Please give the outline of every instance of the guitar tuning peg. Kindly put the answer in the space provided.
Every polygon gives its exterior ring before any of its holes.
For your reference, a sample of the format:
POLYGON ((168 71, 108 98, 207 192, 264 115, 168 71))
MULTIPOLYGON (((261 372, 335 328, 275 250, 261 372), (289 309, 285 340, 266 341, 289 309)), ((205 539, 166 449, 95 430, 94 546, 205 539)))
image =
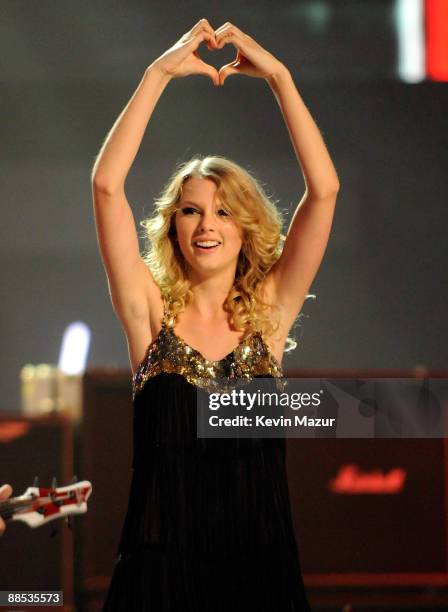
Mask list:
POLYGON ((53 522, 50 522, 50 537, 53 538, 58 534, 58 531, 55 526, 53 522))
POLYGON ((57 481, 56 477, 53 477, 52 481, 52 485, 51 485, 53 489, 57 488, 57 481))
POLYGON ((39 488, 39 477, 37 476, 35 476, 33 483, 33 487, 38 488, 39 488))
POLYGON ((72 483, 77 483, 78 481, 77 475, 74 475, 72 481, 72 483))

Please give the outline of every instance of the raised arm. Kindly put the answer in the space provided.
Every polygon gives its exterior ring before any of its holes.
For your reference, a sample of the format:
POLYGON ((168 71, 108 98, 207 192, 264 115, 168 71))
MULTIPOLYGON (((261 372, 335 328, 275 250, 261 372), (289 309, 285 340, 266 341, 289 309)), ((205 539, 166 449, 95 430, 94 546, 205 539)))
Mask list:
POLYGON ((228 21, 215 32, 219 49, 229 42, 234 45, 237 51, 236 59, 219 70, 221 85, 229 75, 242 74, 266 79, 271 88, 281 109, 305 182, 306 190, 296 209, 288 231, 282 254, 266 279, 270 297, 282 307, 285 330, 289 330, 300 310, 323 257, 328 242, 339 184, 337 174, 319 131, 299 94, 289 71, 282 63, 253 39, 228 21))
POLYGON ((340 187, 337 174, 321 135, 301 97, 287 68, 281 65, 276 73, 267 79, 281 109, 305 182, 306 190, 295 211, 288 230, 282 253, 272 271, 276 299, 283 308, 286 327, 292 325, 301 308, 323 258, 328 242, 332 224, 337 196, 340 187))
POLYGON ((195 53, 200 43, 205 40, 209 46, 216 46, 213 30, 206 20, 201 20, 174 45, 147 68, 139 85, 109 133, 96 159, 91 175, 95 219, 101 255, 107 274, 112 302, 116 313, 127 329, 137 321, 148 322, 148 306, 160 293, 149 270, 144 263, 140 255, 138 239, 133 215, 125 194, 125 181, 139 148, 148 123, 159 98, 171 79, 192 74, 206 74, 218 85, 218 74, 216 70, 202 61, 195 53))
POLYGON ((131 208, 125 194, 125 181, 139 147, 148 122, 157 102, 170 79, 156 69, 149 67, 132 97, 116 121, 105 141, 96 160, 92 173, 92 189, 97 235, 101 254, 108 280, 110 295, 117 316, 125 325, 130 324, 136 319, 148 320, 148 307, 151 290, 156 290, 152 276, 141 258, 136 228, 131 208))

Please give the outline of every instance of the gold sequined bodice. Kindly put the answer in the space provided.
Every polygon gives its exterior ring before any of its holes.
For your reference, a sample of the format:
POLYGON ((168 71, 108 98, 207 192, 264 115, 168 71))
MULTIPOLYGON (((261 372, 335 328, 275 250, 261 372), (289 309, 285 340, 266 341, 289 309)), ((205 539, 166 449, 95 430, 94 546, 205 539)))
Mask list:
POLYGON ((162 327, 157 337, 148 347, 144 357, 132 379, 134 399, 143 388, 147 380, 163 372, 179 374, 192 384, 208 391, 222 391, 226 390, 225 380, 231 381, 236 379, 249 381, 256 376, 276 377, 280 383, 284 381, 282 367, 270 351, 260 332, 251 332, 247 334, 236 348, 224 358, 216 361, 208 360, 198 351, 179 338, 174 331, 175 320, 168 317, 165 311, 162 323, 162 327))

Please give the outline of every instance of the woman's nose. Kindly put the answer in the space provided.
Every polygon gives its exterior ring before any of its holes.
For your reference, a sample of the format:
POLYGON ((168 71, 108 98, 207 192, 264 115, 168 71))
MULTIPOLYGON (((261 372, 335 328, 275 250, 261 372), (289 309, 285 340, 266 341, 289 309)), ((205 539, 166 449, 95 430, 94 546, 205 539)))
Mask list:
POLYGON ((216 218, 213 212, 205 212, 201 217, 199 228, 202 231, 207 231, 214 230, 216 222, 216 218))

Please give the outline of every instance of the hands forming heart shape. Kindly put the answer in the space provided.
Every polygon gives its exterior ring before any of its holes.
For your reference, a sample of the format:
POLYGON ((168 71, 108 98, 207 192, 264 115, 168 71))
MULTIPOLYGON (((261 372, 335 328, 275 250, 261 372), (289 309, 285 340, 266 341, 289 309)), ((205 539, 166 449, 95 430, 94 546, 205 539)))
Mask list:
POLYGON ((177 43, 169 49, 152 64, 170 78, 182 77, 194 74, 203 74, 209 76, 216 86, 223 85, 227 77, 233 74, 244 74, 248 76, 268 79, 278 74, 285 69, 284 65, 255 41, 231 23, 227 22, 215 31, 206 19, 201 19, 190 31, 183 35, 177 43), (236 57, 231 63, 224 65, 218 70, 201 59, 198 52, 198 47, 202 42, 206 42, 208 49, 214 51, 221 49, 227 44, 233 44, 237 51, 236 57))

